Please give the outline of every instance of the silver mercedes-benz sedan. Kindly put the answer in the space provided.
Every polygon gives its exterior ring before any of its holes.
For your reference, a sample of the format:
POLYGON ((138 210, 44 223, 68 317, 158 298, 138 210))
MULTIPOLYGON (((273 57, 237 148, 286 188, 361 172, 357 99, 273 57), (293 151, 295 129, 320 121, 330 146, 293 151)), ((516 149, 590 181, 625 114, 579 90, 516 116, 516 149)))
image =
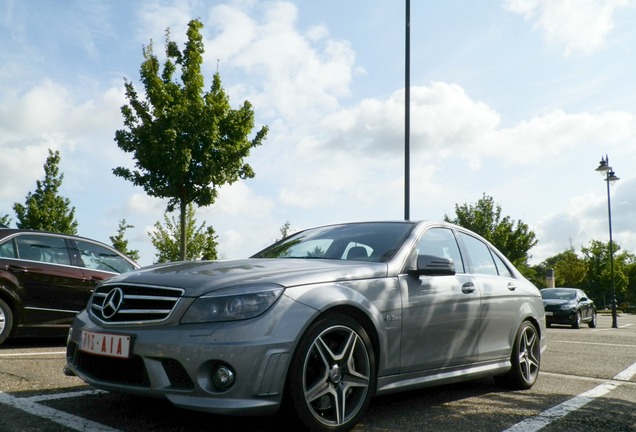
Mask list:
POLYGON ((292 414, 302 428, 317 431, 347 431, 360 420, 374 395, 491 376, 500 385, 515 389, 530 389, 538 378, 541 354, 546 348, 544 307, 539 290, 519 273, 507 259, 483 238, 459 226, 433 221, 388 221, 338 224, 304 230, 275 243, 246 260, 177 262, 147 267, 108 279, 97 287, 87 307, 75 319, 68 337, 66 374, 74 374, 95 387, 109 391, 165 398, 181 408, 232 415, 292 414))

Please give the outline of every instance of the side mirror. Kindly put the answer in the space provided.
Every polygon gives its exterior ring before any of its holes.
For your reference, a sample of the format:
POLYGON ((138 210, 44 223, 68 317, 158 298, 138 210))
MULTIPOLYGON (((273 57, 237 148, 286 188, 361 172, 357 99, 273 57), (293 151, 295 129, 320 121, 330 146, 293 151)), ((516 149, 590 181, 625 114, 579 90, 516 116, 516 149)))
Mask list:
POLYGON ((453 260, 448 258, 430 255, 418 255, 417 260, 417 269, 410 272, 418 277, 422 275, 433 276, 452 275, 456 274, 453 260))

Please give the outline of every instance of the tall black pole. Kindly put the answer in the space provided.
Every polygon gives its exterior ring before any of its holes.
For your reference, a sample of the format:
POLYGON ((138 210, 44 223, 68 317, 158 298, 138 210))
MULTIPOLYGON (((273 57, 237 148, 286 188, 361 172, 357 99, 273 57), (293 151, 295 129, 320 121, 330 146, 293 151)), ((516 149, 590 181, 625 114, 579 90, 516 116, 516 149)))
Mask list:
POLYGON ((410 217, 409 206, 410 208, 410 0, 406 0, 405 33, 405 130, 404 132, 405 142, 404 193, 404 219, 409 221, 410 217))
POLYGON ((610 266, 611 290, 612 299, 611 300, 612 328, 618 328, 617 319, 617 310, 615 290, 615 284, 613 260, 613 249, 612 226, 611 206, 610 195, 610 177, 614 174, 610 168, 606 173, 607 192, 608 208, 609 232, 609 244, 610 266))

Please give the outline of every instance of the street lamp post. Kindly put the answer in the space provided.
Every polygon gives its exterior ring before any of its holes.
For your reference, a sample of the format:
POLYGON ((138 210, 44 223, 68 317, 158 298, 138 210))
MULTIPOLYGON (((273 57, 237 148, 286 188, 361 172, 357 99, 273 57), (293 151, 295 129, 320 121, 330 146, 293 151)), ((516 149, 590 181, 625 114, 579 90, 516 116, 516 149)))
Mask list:
POLYGON ((617 177, 609 164, 608 156, 606 154, 605 158, 602 157, 599 165, 595 170, 605 177, 607 188, 608 216, 609 224, 609 247, 610 267, 611 289, 611 297, 612 328, 618 328, 617 319, 617 302, 615 292, 614 270, 613 263, 613 251, 612 228, 611 206, 610 195, 610 185, 612 185, 620 178, 617 177))

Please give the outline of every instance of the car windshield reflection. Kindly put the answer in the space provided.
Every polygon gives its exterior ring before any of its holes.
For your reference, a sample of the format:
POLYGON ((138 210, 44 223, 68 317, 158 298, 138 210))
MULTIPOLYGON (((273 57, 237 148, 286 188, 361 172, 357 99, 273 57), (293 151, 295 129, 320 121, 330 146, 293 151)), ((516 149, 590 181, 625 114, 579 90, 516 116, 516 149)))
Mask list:
POLYGON ((414 224, 409 222, 380 222, 376 223, 363 223, 343 225, 335 225, 303 231, 290 236, 255 254, 251 258, 292 258, 348 260, 375 262, 385 262, 392 258, 413 228, 414 224))
POLYGON ((573 291, 567 290, 569 291, 542 290, 541 293, 543 298, 546 299, 569 300, 574 300, 576 297, 576 293, 573 291))

